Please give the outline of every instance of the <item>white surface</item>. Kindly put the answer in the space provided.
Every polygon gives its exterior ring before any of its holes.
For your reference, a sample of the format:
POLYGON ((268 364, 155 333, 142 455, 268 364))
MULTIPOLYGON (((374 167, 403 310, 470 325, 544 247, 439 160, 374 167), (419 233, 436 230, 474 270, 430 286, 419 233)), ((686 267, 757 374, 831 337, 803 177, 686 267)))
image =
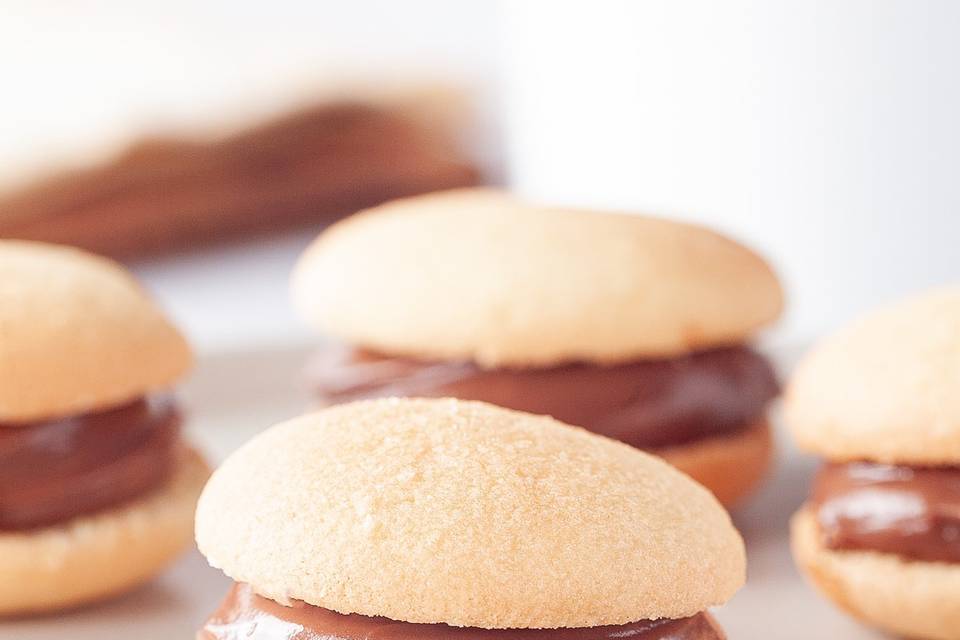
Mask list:
POLYGON ((514 180, 522 192, 557 202, 632 208, 696 219, 742 237, 773 259, 787 281, 790 307, 785 330, 791 335, 810 335, 892 297, 960 277, 955 241, 960 235, 960 78, 960 3, 949 0, 697 0, 608 0, 562 3, 534 0, 504 3, 508 129, 514 180))
MULTIPOLYGON (((794 569, 788 550, 787 519, 806 496, 806 489, 815 461, 801 458, 780 437, 780 460, 768 484, 735 518, 747 541, 749 564, 749 583, 729 604, 715 612, 732 640, 775 638, 779 640, 865 640, 881 638, 853 622, 811 591, 794 569)), ((184 385, 184 400, 190 412, 192 437, 218 460, 267 426, 302 412, 311 402, 299 373, 310 348, 294 347, 278 350, 224 353, 203 358, 195 376, 184 385)), ((224 594, 230 582, 208 566, 195 551, 156 581, 132 594, 109 603, 57 617, 0 623, 0 640, 82 640, 128 639, 144 640, 188 640, 224 594)))

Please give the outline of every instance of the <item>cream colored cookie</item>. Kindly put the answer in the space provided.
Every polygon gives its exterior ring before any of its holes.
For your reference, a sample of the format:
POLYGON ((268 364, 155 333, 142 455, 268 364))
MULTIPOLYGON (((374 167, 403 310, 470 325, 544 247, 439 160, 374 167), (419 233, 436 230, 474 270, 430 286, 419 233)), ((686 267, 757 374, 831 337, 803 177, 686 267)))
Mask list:
POLYGON ((192 358, 188 345, 127 271, 109 260, 66 247, 28 242, 0 240, 0 423, 16 423, 74 414, 121 404, 154 389, 168 386, 190 367, 192 358))
POLYGON ((954 564, 907 561, 890 554, 872 552, 834 551, 824 548, 820 543, 816 519, 813 513, 806 509, 797 513, 791 522, 793 551, 797 563, 817 588, 847 612, 869 624, 899 635, 932 640, 960 640, 960 566, 954 564))
POLYGON ((711 490, 720 502, 728 507, 732 507, 749 494, 759 485, 769 467, 773 452, 770 428, 767 420, 763 419, 743 430, 696 440, 692 442, 651 451, 711 490))
POLYGON ((822 342, 799 364, 785 395, 785 415, 800 446, 834 460, 864 459, 903 464, 935 465, 960 463, 960 288, 945 288, 917 296, 867 315, 822 342))
POLYGON ((640 619, 688 616, 727 600, 744 583, 744 546, 725 511, 708 491, 662 461, 623 444, 549 419, 478 403, 445 399, 380 399, 337 406, 278 425, 247 443, 215 472, 198 503, 197 542, 211 564, 265 596, 281 601, 296 599, 344 613, 385 616, 397 620, 490 628, 575 627, 626 623, 640 619))
POLYGON ((210 471, 196 452, 186 451, 173 478, 166 486, 130 504, 90 516, 79 517, 62 525, 28 532, 0 532, 0 617, 59 610, 102 599, 129 590, 155 575, 191 544, 195 502, 210 471))
POLYGON ((361 346, 393 354, 442 359, 471 359, 487 366, 545 366, 573 360, 608 362, 679 354, 706 347, 738 342, 779 316, 782 304, 780 284, 766 263, 751 251, 724 237, 700 227, 650 217, 534 207, 492 190, 460 190, 401 200, 359 214, 327 229, 303 255, 292 277, 293 298, 306 318, 324 332, 361 346))

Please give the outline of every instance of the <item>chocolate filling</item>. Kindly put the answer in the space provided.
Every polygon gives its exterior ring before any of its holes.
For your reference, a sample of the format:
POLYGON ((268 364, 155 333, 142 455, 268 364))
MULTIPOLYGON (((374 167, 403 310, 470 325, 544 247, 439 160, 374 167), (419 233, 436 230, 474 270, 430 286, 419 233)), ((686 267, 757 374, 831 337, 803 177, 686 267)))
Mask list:
POLYGON ((642 448, 666 447, 743 429, 761 417, 779 389, 775 374, 765 358, 744 346, 720 348, 669 359, 638 361, 615 365, 571 364, 547 369, 483 369, 470 362, 428 362, 389 357, 332 343, 321 350, 310 364, 307 373, 323 401, 330 404, 365 398, 391 396, 453 397, 466 400, 477 400, 531 413, 551 415, 557 419, 642 448))
POLYGON ((960 468, 923 468, 858 462, 847 464, 827 464, 819 472, 814 483, 811 499, 819 525, 823 543, 828 548, 838 550, 866 550, 894 554, 908 559, 932 562, 960 563, 960 468))
POLYGON ((442 624, 419 624, 396 621, 381 617, 369 617, 356 614, 345 615, 323 608, 300 603, 287 607, 253 593, 247 584, 235 584, 219 609, 206 623, 198 635, 198 640, 428 640, 432 638, 447 640, 610 640, 628 638, 638 640, 721 640, 725 637, 707 613, 701 613, 688 618, 673 620, 640 621, 623 625, 580 628, 542 629, 486 629, 450 626, 442 624))
POLYGON ((179 438, 179 415, 171 398, 141 399, 111 410, 23 425, 0 425, 0 530, 21 530, 53 525, 77 516, 108 508, 146 493, 163 483, 171 471, 179 438))

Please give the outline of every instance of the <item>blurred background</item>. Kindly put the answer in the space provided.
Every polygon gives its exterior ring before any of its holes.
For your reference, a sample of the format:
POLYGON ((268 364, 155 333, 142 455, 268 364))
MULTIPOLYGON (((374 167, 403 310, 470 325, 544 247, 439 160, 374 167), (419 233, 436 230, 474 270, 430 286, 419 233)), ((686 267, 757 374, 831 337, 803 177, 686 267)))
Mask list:
POLYGON ((960 276, 956 245, 960 229, 960 3, 943 0, 707 0, 567 2, 507 1, 204 2, 3 1, 0 19, 0 236, 64 241, 117 257, 135 268, 203 351, 299 341, 305 333, 287 304, 286 277, 297 255, 321 228, 341 216, 393 197, 474 184, 504 185, 544 202, 645 212, 699 221, 745 240, 774 262, 787 284, 791 311, 773 339, 800 342, 877 303, 960 276))
MULTIPOLYGON (((617 209, 693 220, 749 243, 774 264, 787 286, 788 314, 768 337, 774 361, 785 371, 808 340, 874 305, 941 283, 960 282, 960 3, 953 0, 534 0, 276 1, 0 0, 0 236, 75 244, 130 264, 187 333, 203 359, 183 393, 195 441, 217 460, 269 424, 303 411, 313 400, 298 381, 310 335, 290 307, 286 281, 296 258, 321 229, 341 217, 392 198, 457 187, 494 184, 555 205, 617 209)), ((783 523, 804 497, 814 460, 801 460, 781 441, 784 465, 738 522, 751 544, 751 584, 720 617, 732 637, 763 637, 773 621, 804 619, 804 625, 779 625, 782 637, 874 638, 812 595, 792 571, 783 523)), ((25 621, 0 630, 3 639, 104 638, 105 628, 135 630, 134 637, 186 638, 216 605, 227 581, 193 553, 152 586, 118 602, 58 620, 25 621)))

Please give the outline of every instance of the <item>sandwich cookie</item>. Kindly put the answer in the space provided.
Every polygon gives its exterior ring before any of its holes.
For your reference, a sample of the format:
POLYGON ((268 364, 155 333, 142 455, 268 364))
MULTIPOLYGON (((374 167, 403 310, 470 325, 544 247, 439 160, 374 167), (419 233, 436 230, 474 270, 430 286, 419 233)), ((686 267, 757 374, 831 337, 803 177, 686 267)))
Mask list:
POLYGON ((768 361, 746 344, 753 333, 779 316, 782 302, 780 284, 764 260, 732 241, 700 227, 648 217, 533 207, 492 190, 462 190, 402 200, 357 215, 327 229, 303 255, 291 279, 294 299, 305 318, 334 340, 323 346, 309 367, 310 378, 323 404, 387 396, 458 397, 554 417, 660 455, 713 490, 723 503, 731 504, 751 490, 763 476, 772 451, 765 410, 779 389, 768 361))
POLYGON ((827 459, 814 482, 810 499, 792 520, 792 542, 796 561, 816 587, 845 610, 869 624, 905 636, 938 640, 960 640, 960 358, 960 287, 926 293, 868 315, 824 341, 801 362, 786 394, 786 417, 800 446, 827 459))
POLYGON ((61 609, 110 596, 133 587, 155 574, 191 543, 193 506, 209 472, 203 460, 180 439, 180 414, 168 388, 191 366, 192 356, 187 344, 128 273, 108 260, 65 247, 20 241, 0 241, 0 615, 17 615, 61 609))
POLYGON ((456 399, 390 399, 360 401, 329 408, 273 427, 241 447, 213 474, 198 503, 196 527, 198 545, 210 563, 237 582, 197 635, 200 640, 268 640, 462 638, 498 640, 586 640, 628 637, 638 640, 713 640, 726 637, 705 609, 727 601, 744 582, 745 558, 742 540, 715 496, 663 461, 623 444, 544 417, 456 399))

